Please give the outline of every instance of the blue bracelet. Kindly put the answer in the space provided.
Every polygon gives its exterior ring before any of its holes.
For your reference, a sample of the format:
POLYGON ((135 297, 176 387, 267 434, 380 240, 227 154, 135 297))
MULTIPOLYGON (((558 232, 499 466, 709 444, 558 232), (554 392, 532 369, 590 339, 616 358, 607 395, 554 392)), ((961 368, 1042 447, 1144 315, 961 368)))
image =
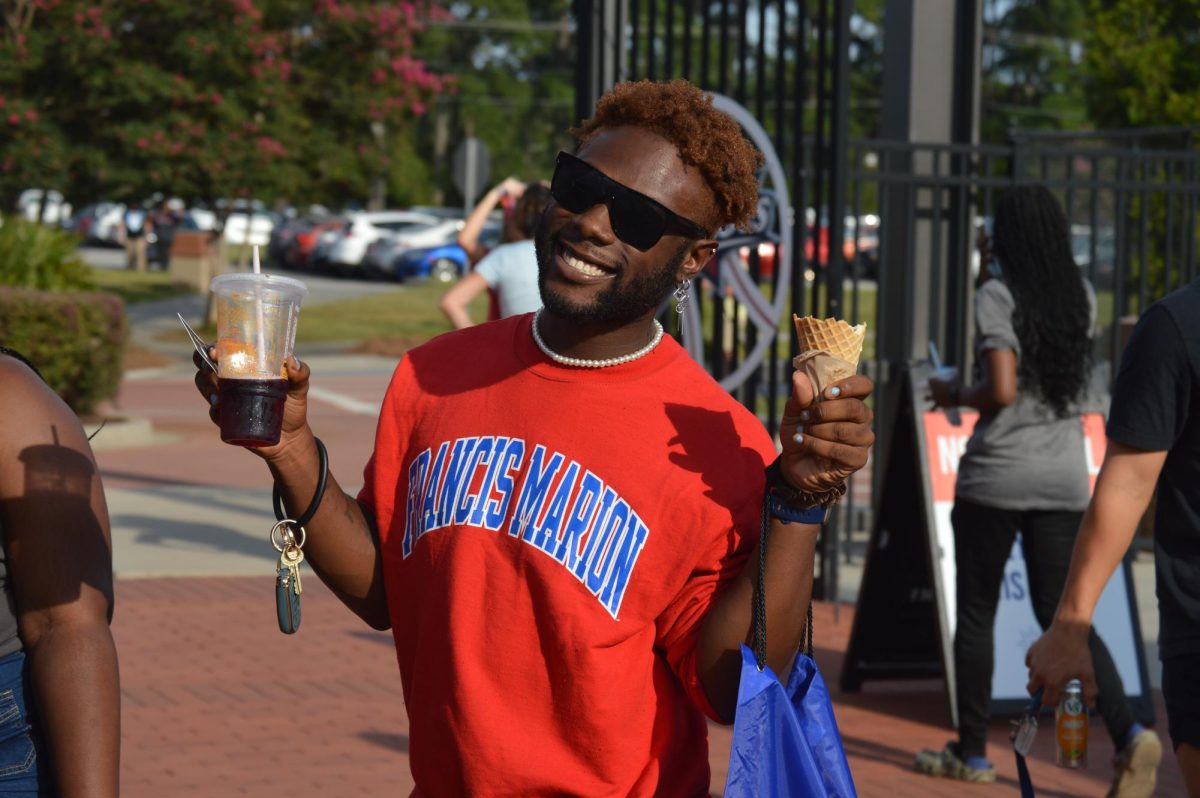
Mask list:
POLYGON ((782 501, 778 495, 770 494, 768 498, 768 510, 773 517, 787 523, 816 524, 823 524, 828 516, 828 508, 819 506, 808 508, 802 510, 790 507, 782 501))

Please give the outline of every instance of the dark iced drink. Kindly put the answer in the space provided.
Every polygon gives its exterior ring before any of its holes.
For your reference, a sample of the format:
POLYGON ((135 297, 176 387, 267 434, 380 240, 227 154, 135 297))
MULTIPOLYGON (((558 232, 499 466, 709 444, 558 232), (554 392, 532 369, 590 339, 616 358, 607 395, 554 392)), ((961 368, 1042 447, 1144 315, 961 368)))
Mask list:
POLYGON ((288 385, 287 379, 221 378, 219 382, 219 424, 222 442, 249 447, 271 446, 279 442, 288 385))
POLYGON ((216 363, 219 388, 219 424, 223 442, 251 448, 278 444, 287 392, 286 364, 291 356, 300 304, 307 290, 302 282, 284 277, 255 273, 229 273, 213 277, 212 285, 217 313, 216 363))

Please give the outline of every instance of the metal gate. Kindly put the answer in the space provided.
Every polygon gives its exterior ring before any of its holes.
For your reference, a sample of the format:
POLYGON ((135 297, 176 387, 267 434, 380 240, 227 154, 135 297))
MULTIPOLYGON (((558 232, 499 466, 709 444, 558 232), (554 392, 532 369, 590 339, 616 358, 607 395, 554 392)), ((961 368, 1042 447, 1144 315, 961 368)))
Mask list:
MULTIPOLYGON (((745 107, 761 125, 782 164, 793 216, 779 222, 790 226, 791 252, 772 245, 740 246, 722 256, 738 258, 767 304, 780 306, 795 314, 842 315, 844 261, 841 248, 827 244, 843 240, 845 214, 829 210, 846 206, 846 173, 837 165, 845 163, 847 136, 849 1, 840 0, 577 0, 578 44, 576 117, 590 117, 596 99, 613 84, 627 80, 684 78, 702 88, 728 97, 745 107)), ((729 390, 759 416, 774 435, 788 393, 795 343, 790 324, 783 324, 766 347, 759 347, 760 330, 749 316, 754 308, 726 299, 732 288, 720 274, 712 274, 702 290, 695 290, 689 313, 698 312, 704 332, 705 364, 718 380, 741 370, 749 375, 729 390), (742 357, 761 348, 766 354, 760 364, 743 369, 742 357)), ((839 530, 848 530, 851 513, 843 513, 826 531, 816 593, 824 597, 833 581, 839 530)), ((852 492, 844 506, 870 504, 852 492)))
MULTIPOLYGON (((620 80, 683 78, 741 104, 761 124, 783 167, 790 196, 792 249, 751 245, 733 253, 765 300, 801 315, 808 313, 869 322, 863 369, 877 381, 876 414, 887 426, 898 400, 901 370, 935 340, 948 363, 968 368, 976 230, 988 223, 997 194, 1014 185, 1039 182, 1049 186, 1067 209, 1076 261, 1098 290, 1101 331, 1095 354, 1098 363, 1117 361, 1129 322, 1151 302, 1196 277, 1196 233, 1200 218, 1200 159, 1192 130, 1153 130, 1067 134, 1013 133, 1007 145, 929 144, 848 138, 850 0, 575 0, 578 26, 577 118, 589 117, 597 97, 620 80)), ((744 368, 743 358, 757 348, 759 332, 746 305, 726 299, 732 287, 717 274, 695 298, 704 329, 706 365, 719 381, 744 368)), ((836 596, 838 560, 866 541, 875 490, 885 475, 865 469, 854 477, 846 500, 823 532, 814 596, 836 596)), ((730 390, 775 434, 788 390, 795 340, 785 314, 762 362, 730 390)), ((873 459, 883 463, 888 437, 882 429, 873 459)))

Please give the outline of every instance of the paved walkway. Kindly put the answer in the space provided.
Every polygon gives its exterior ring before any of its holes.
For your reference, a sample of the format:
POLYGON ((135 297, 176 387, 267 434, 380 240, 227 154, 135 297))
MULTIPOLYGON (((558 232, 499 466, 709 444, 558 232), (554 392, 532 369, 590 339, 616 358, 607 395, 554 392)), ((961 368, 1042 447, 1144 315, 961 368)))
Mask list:
MULTIPOLYGON (((390 635, 373 631, 358 622, 312 575, 303 581, 303 627, 294 637, 280 634, 275 625, 271 576, 119 580, 114 630, 121 657, 123 734, 123 795, 132 798, 286 795, 295 798, 407 795, 413 785, 407 768, 408 729, 390 635)), ((1014 796, 1018 794, 1004 720, 992 723, 991 754, 1001 774, 997 785, 969 785, 931 779, 911 770, 912 754, 922 746, 939 747, 951 736, 941 682, 871 685, 862 695, 840 695, 835 686, 853 612, 844 606, 836 623, 829 604, 815 609, 819 663, 827 677, 859 792, 863 797, 1014 796)), ((1102 796, 1107 788, 1112 750, 1099 722, 1092 725, 1091 768, 1081 772, 1053 766, 1050 734, 1040 735, 1031 767, 1039 796, 1102 796)), ((714 794, 719 795, 726 770, 730 730, 713 726, 710 757, 714 794)), ((1176 764, 1170 756, 1162 768, 1159 796, 1183 796, 1176 764)))
MULTIPOLYGON (((253 455, 221 444, 190 381, 191 370, 182 366, 129 376, 116 403, 120 413, 152 422, 152 430, 126 435, 114 424, 94 440, 113 519, 117 601, 114 629, 120 653, 123 701, 123 795, 133 798, 286 794, 295 798, 406 795, 412 786, 407 764, 408 730, 390 636, 364 627, 307 570, 304 582, 304 623, 299 635, 283 636, 275 626, 273 599, 274 554, 265 538, 272 520, 267 471, 253 455)), ((912 771, 911 760, 918 747, 939 747, 951 737, 942 683, 870 683, 860 695, 841 695, 836 688, 853 614, 852 604, 816 607, 818 661, 828 681, 861 796, 1014 796, 1018 792, 1003 718, 992 725, 990 750, 1002 777, 998 786, 971 786, 930 779, 912 771)), ((320 355, 308 358, 321 391, 312 401, 313 424, 329 446, 333 471, 350 491, 356 490, 373 439, 375 413, 392 365, 380 358, 320 355)), ((1093 726, 1092 767, 1079 773, 1053 767, 1050 734, 1041 734, 1032 766, 1040 796, 1100 796, 1107 788, 1111 747, 1099 723, 1093 726)), ((712 727, 713 794, 721 793, 728 752, 729 729, 712 727)), ((1157 796, 1184 796, 1176 764, 1167 756, 1157 796)))

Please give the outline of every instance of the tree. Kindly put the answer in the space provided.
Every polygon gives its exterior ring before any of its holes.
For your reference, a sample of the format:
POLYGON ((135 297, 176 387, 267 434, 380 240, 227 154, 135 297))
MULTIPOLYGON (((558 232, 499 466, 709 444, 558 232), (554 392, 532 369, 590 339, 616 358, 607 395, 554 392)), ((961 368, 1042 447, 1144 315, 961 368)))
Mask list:
POLYGON ((102 197, 138 201, 157 191, 193 199, 250 196, 330 203, 365 198, 373 182, 386 188, 391 174, 408 166, 393 160, 395 143, 411 120, 424 112, 431 98, 452 84, 452 79, 429 71, 413 54, 415 33, 446 14, 429 0, 395 3, 358 0, 223 0, 0 0, 4 31, 0 43, 0 169, 0 194, 9 200, 26 186, 65 187, 76 203, 102 197))
POLYGON ((1084 64, 1086 77, 1088 107, 1097 124, 1104 127, 1200 125, 1200 0, 1090 0, 1084 64))
POLYGON ((1009 129, 1018 128, 1045 130, 1071 129, 1089 126, 1082 86, 1079 78, 1083 36, 1088 24, 1083 0, 985 0, 983 56, 981 75, 981 141, 993 143, 1007 142, 1009 129))
MULTIPOLYGON (((459 71, 452 92, 438 96, 432 113, 422 120, 413 147, 430 161, 436 185, 451 187, 449 157, 457 143, 470 135, 481 139, 489 147, 493 183, 510 174, 528 180, 549 179, 556 151, 571 140, 565 131, 573 124, 575 45, 570 0, 492 0, 477 3, 455 2, 448 7, 452 17, 431 23, 418 45, 418 53, 435 71, 459 71)), ((439 198, 445 201, 462 201, 453 188, 439 198)))

